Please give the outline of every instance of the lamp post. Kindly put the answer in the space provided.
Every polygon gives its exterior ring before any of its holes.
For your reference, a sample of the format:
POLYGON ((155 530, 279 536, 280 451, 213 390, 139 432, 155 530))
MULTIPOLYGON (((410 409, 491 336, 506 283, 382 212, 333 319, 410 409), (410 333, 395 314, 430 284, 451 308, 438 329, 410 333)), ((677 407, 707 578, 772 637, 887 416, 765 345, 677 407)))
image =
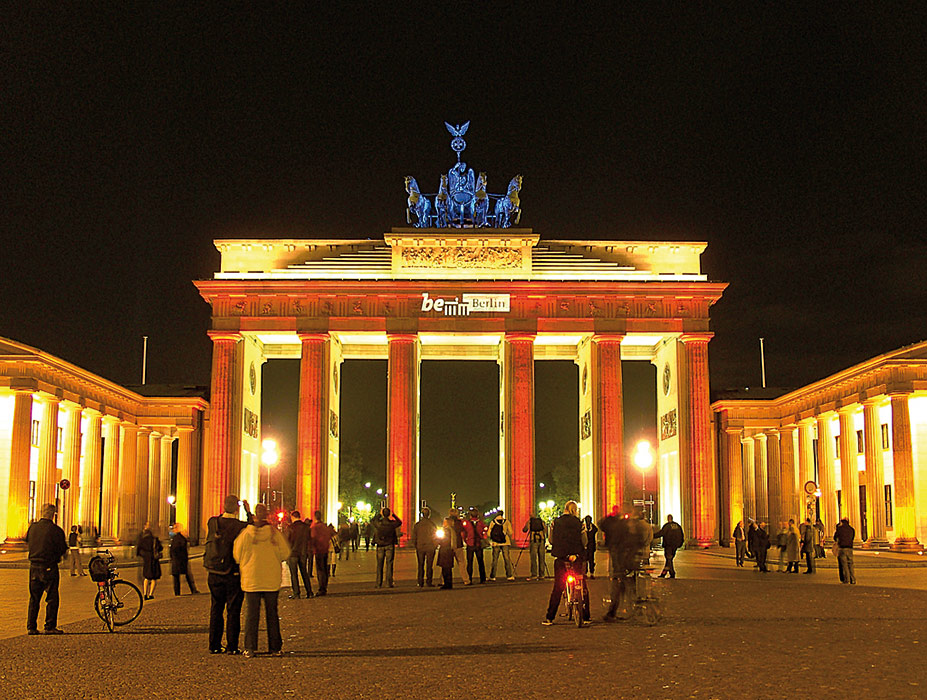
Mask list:
POLYGON ((642 478, 642 506, 648 506, 648 514, 650 522, 653 523, 652 502, 647 500, 646 477, 647 471, 654 465, 654 455, 653 450, 649 442, 645 440, 641 440, 636 444, 632 459, 634 465, 641 470, 642 478))
POLYGON ((175 496, 171 493, 166 499, 170 506, 170 525, 173 525, 175 521, 175 514, 176 500, 175 496))
POLYGON ((264 504, 268 506, 268 493, 270 489, 270 474, 272 469, 279 462, 279 454, 277 450, 277 445, 275 441, 271 439, 265 439, 262 443, 262 462, 267 471, 267 487, 264 492, 264 504))

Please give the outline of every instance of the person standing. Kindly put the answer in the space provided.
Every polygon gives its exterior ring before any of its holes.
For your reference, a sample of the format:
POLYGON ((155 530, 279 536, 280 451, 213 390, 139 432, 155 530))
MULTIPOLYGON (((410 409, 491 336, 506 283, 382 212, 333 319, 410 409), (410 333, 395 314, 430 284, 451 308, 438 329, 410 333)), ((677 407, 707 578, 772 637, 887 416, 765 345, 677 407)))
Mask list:
POLYGON ((674 566, 674 558, 678 549, 683 546, 684 540, 684 533, 682 527, 674 521, 672 515, 667 515, 667 521, 659 531, 654 535, 654 539, 658 538, 662 538, 664 550, 665 562, 664 568, 660 575, 660 579, 664 577, 668 574, 671 579, 676 579, 676 572, 674 566))
POLYGON ((374 536, 374 529, 372 521, 368 521, 365 525, 364 529, 365 551, 369 551, 370 543, 374 536))
POLYGON ((227 653, 235 655, 241 653, 238 647, 241 627, 240 614, 244 597, 241 586, 240 569, 233 555, 233 543, 248 524, 238 518, 239 507, 243 506, 250 522, 253 518, 247 500, 239 501, 237 495, 231 494, 224 498, 222 515, 210 517, 207 523, 207 537, 203 563, 208 573, 207 581, 211 598, 209 626, 209 649, 211 654, 227 653), (222 648, 223 631, 226 632, 227 646, 222 648))
POLYGON ((267 506, 259 503, 255 508, 253 524, 248 525, 234 541, 233 555, 240 568, 241 576, 241 587, 244 593, 246 610, 243 657, 251 658, 257 651, 260 608, 263 601, 265 613, 269 651, 272 655, 281 653, 282 647, 278 609, 279 590, 281 586, 281 564, 290 557, 290 549, 286 539, 276 527, 267 523, 267 506))
POLYGON ((736 566, 743 567, 744 560, 747 548, 746 541, 746 535, 744 530, 743 521, 739 521, 736 526, 732 534, 735 546, 735 556, 736 566))
MULTIPOLYGON (((815 559, 817 555, 817 529, 813 526, 810 518, 806 518, 800 533, 801 539, 801 550, 804 554, 806 563, 806 569, 805 574, 811 574, 815 573, 816 567, 815 559)), ((795 571, 799 569, 796 561, 795 571)))
POLYGON ((443 521, 441 530, 436 533, 439 548, 437 558, 438 565, 442 571, 442 590, 450 590, 453 586, 453 567, 456 561, 455 548, 459 548, 461 541, 459 534, 455 527, 454 519, 448 516, 443 521))
POLYGON ((848 518, 842 518, 835 531, 834 538, 835 544, 838 549, 837 557, 838 559, 838 566, 840 570, 842 583, 849 584, 856 584, 853 551, 853 545, 855 538, 855 530, 850 524, 848 518))
POLYGON ((351 541, 352 549, 353 552, 357 552, 359 548, 359 544, 360 536, 359 528, 356 519, 352 518, 350 521, 351 541))
POLYGON ((596 537, 598 529, 590 515, 586 515, 583 519, 584 529, 587 540, 587 547, 585 555, 585 559, 590 580, 595 578, 595 566, 596 568, 595 556, 597 545, 596 537))
POLYGON ((174 533, 170 543, 169 553, 173 583, 174 596, 180 596, 180 575, 185 576, 191 596, 197 594, 198 592, 192 572, 189 567, 188 539, 182 534, 182 524, 176 522, 172 528, 174 533))
POLYGON ((81 536, 77 525, 72 525, 68 537, 68 544, 70 555, 71 571, 70 575, 73 576, 79 575, 84 577, 86 574, 83 568, 81 558, 81 536))
POLYGON ((343 521, 339 527, 337 533, 339 547, 338 558, 339 562, 343 557, 347 562, 350 558, 352 542, 351 526, 347 521, 343 521))
POLYGON ((315 597, 327 595, 327 586, 329 578, 329 554, 332 544, 332 536, 331 529, 322 519, 322 512, 317 510, 313 515, 313 521, 309 533, 310 548, 313 555, 315 569, 317 576, 318 590, 315 597))
POLYGON ((146 527, 143 531, 136 548, 136 555, 142 558, 144 600, 153 600, 157 582, 162 575, 160 559, 163 551, 163 546, 155 533, 150 527, 146 527))
POLYGON ((466 547, 467 569, 468 575, 472 582, 474 557, 477 561, 481 584, 486 583, 486 574, 483 553, 483 543, 485 538, 486 526, 476 509, 470 507, 467 518, 464 522, 464 539, 466 547))
POLYGON ((59 563, 68 551, 68 546, 64 532, 54 521, 57 510, 54 504, 44 504, 41 509, 41 518, 29 525, 26 536, 30 566, 29 579, 29 602, 27 614, 27 634, 32 635, 39 634, 37 621, 42 595, 45 594, 46 610, 44 628, 44 634, 56 635, 64 633, 57 626, 57 618, 59 606, 59 563))
POLYGON ((395 548, 398 543, 397 531, 403 522, 385 506, 373 520, 375 531, 375 541, 377 552, 376 587, 381 588, 385 579, 388 587, 394 587, 393 574, 393 567, 395 552, 395 548))
POLYGON ((817 518, 814 524, 815 534, 814 543, 815 541, 815 558, 826 558, 826 551, 824 547, 825 535, 825 527, 820 518, 817 518))
POLYGON ((504 512, 500 510, 490 523, 488 530, 490 543, 492 548, 492 554, 490 572, 490 580, 495 581, 498 558, 501 553, 506 574, 506 579, 510 581, 515 580, 514 570, 511 562, 510 549, 513 539, 513 529, 510 522, 504 516, 504 512))
POLYGON ((433 587, 433 570, 435 554, 437 548, 436 527, 431 518, 430 508, 423 507, 421 513, 421 519, 413 526, 410 539, 410 545, 415 549, 417 558, 417 586, 420 588, 424 586, 433 587))
POLYGON ((761 521, 756 528, 754 542, 754 552, 756 559, 758 570, 767 574, 768 570, 766 563, 767 557, 767 552, 770 546, 770 540, 768 532, 766 529, 766 523, 761 521))
POLYGON ((545 557, 546 553, 547 528, 542 518, 532 515, 521 530, 527 534, 531 573, 527 580, 539 580, 545 577, 546 573, 545 557))
POLYGON ((619 608, 624 606, 627 573, 639 567, 643 541, 639 536, 638 531, 629 527, 629 520, 621 516, 616 506, 613 512, 598 522, 598 528, 603 534, 605 546, 609 554, 610 604, 604 618, 607 622, 615 621, 619 608))
POLYGON ((464 537, 464 525, 459 516, 459 510, 453 506, 449 511, 447 518, 451 523, 453 532, 450 534, 454 540, 453 550, 459 573, 462 580, 465 586, 471 585, 472 580, 469 574, 467 573, 464 537))
POLYGON ((567 576, 571 570, 581 576, 584 601, 582 614, 584 624, 588 624, 590 619, 590 602, 585 578, 582 574, 584 564, 583 559, 586 549, 586 545, 582 523, 578 517, 578 506, 572 499, 565 504, 563 514, 551 524, 551 543, 554 560, 554 583, 545 617, 541 623, 545 625, 553 625, 562 596, 567 584, 567 576))
POLYGON ((285 532, 291 552, 287 561, 291 583, 291 590, 290 599, 299 599, 301 594, 299 580, 301 574, 307 598, 313 598, 313 593, 308 571, 309 547, 309 534, 310 526, 302 520, 299 511, 294 511, 290 514, 293 520, 285 532))
POLYGON ((777 572, 782 573, 786 573, 786 552, 788 540, 788 528, 786 522, 780 521, 776 536, 776 544, 778 552, 778 561, 777 572))
POLYGON ((800 557, 801 539, 800 533, 795 524, 794 519, 789 519, 787 528, 786 549, 787 567, 787 572, 798 573, 800 557))

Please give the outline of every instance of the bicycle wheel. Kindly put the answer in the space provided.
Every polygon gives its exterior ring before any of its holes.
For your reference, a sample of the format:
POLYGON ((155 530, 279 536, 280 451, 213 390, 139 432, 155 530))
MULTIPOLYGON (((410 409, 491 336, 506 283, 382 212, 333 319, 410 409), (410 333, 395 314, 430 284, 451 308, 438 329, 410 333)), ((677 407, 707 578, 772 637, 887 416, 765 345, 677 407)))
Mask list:
POLYGON ((642 621, 649 626, 653 626, 657 624, 662 617, 662 612, 659 605, 656 601, 650 600, 640 604, 640 613, 642 621))
POLYGON ((132 582, 118 579, 112 582, 113 621, 115 626, 122 626, 130 623, 138 617, 143 607, 143 601, 141 591, 132 582))
POLYGON ((576 624, 577 628, 581 628, 583 626, 582 603, 579 601, 574 601, 572 604, 572 612, 573 618, 576 624))
POLYGON ((110 632, 114 632, 114 604, 112 600, 112 596, 111 591, 104 587, 99 589, 95 598, 95 611, 102 621, 103 620, 107 628, 110 632))

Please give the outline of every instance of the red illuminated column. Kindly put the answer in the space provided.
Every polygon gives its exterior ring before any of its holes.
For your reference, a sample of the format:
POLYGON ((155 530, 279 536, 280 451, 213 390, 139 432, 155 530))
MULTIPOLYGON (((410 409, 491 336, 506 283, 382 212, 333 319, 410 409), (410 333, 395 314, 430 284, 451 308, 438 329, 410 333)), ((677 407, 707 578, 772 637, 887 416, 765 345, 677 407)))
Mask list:
POLYGON ((233 431, 241 431, 242 427, 236 418, 240 412, 240 407, 236 407, 235 387, 237 375, 240 379, 241 370, 239 366, 237 347, 242 335, 234 332, 210 332, 213 349, 210 409, 211 449, 209 470, 205 483, 204 509, 210 514, 221 514, 224 497, 237 490, 238 484, 233 482, 232 475, 237 472, 241 454, 234 454, 233 431))
POLYGON ((402 543, 406 541, 415 521, 416 505, 414 501, 419 471, 418 448, 419 384, 419 345, 417 336, 413 334, 389 334, 388 359, 388 441, 387 484, 389 506, 404 523, 402 543))
POLYGON ((707 349, 711 334, 701 334, 683 335, 681 339, 685 352, 687 389, 686 393, 687 407, 686 414, 688 446, 686 463, 681 464, 683 489, 688 489, 690 495, 685 500, 691 504, 691 521, 688 525, 688 540, 704 548, 716 542, 715 484, 711 460, 708 356, 707 349))
POLYGON ((596 503, 591 507, 584 505, 584 511, 597 519, 611 513, 615 508, 624 509, 625 457, 623 443, 623 398, 621 364, 621 347, 622 335, 594 335, 592 351, 593 413, 593 468, 596 475, 596 503))
MULTIPOLYGON (((915 497, 910 418, 907 393, 890 394, 891 406, 892 438, 892 452, 894 472, 894 513, 893 528, 896 536, 891 548, 897 551, 919 551, 921 547, 916 537, 915 530, 916 519, 915 510, 915 497)), ((859 524, 850 523, 858 529, 859 524)))
POLYGON ((304 517, 311 516, 316 510, 325 511, 324 476, 326 472, 328 443, 328 432, 327 359, 329 336, 325 333, 300 334, 301 347, 298 429, 297 478, 297 508, 304 517))
POLYGON ((15 392, 11 442, 9 485, 9 492, 6 506, 7 532, 6 546, 24 546, 26 533, 29 523, 29 514, 28 510, 29 496, 32 406, 32 393, 27 391, 15 392))
POLYGON ((504 338, 502 375, 503 389, 504 501, 503 510, 517 532, 533 513, 535 448, 534 429, 534 334, 507 333, 504 338))

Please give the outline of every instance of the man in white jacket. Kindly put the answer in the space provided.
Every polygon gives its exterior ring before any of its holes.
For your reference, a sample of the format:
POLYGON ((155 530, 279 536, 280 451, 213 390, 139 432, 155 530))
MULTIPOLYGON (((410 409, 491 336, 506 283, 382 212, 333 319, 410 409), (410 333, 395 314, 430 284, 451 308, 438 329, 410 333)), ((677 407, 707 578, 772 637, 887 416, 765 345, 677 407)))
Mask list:
POLYGON ((492 558, 490 576, 490 580, 496 580, 496 572, 499 553, 502 555, 507 580, 515 580, 514 572, 509 551, 513 543, 513 529, 511 524, 504 516, 503 511, 499 511, 495 518, 490 522, 488 530, 489 538, 492 548, 492 558))
POLYGON ((241 570, 241 587, 244 592, 246 611, 243 657, 251 658, 257 649, 260 604, 263 599, 267 624, 268 646, 271 654, 280 655, 282 648, 278 611, 278 596, 282 578, 281 564, 290 556, 290 547, 281 532, 267 522, 267 507, 260 503, 255 507, 253 524, 246 527, 236 539, 233 548, 233 555, 241 570))

